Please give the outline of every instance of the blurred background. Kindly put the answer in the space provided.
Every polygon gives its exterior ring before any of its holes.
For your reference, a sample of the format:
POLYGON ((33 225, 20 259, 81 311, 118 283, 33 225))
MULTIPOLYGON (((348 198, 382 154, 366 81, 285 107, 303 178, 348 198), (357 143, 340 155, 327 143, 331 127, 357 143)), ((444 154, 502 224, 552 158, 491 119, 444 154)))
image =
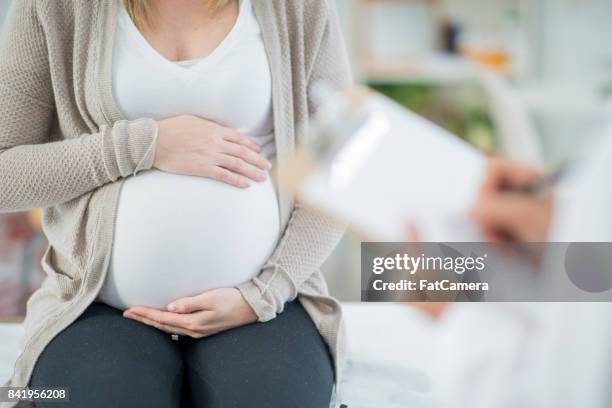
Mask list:
MULTIPOLYGON (((337 0, 346 39, 357 80, 389 96, 405 106, 443 126, 467 141, 487 151, 496 151, 526 162, 551 167, 588 143, 591 124, 612 91, 612 1, 603 0, 337 0)), ((46 242, 40 233, 39 214, 33 213, 0 215, 0 320, 16 320, 25 312, 25 301, 44 276, 38 265, 46 242)), ((324 267, 332 292, 343 301, 359 300, 359 237, 350 233, 324 267)), ((10 4, 10 0, 0 0, 0 26, 10 4)))

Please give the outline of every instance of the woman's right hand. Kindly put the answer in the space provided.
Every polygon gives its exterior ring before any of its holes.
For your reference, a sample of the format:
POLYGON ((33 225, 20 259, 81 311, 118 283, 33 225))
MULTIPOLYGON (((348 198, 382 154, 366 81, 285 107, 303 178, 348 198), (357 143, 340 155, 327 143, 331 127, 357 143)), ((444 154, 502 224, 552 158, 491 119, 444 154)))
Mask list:
POLYGON ((158 122, 158 133, 155 157, 153 166, 160 170, 175 174, 208 177, 241 188, 246 188, 250 186, 250 180, 261 182, 267 179, 267 171, 272 167, 271 163, 261 155, 261 149, 259 145, 235 130, 195 116, 183 115, 162 120, 158 122))

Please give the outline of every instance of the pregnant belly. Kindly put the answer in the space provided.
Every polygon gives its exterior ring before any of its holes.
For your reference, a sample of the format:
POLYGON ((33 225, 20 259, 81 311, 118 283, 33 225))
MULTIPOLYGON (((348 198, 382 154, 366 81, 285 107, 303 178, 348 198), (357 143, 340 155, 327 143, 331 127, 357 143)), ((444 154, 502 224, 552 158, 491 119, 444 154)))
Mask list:
POLYGON ((136 305, 164 308, 172 301, 182 297, 196 295, 213 288, 233 287, 256 276, 275 248, 279 235, 279 219, 277 198, 272 182, 254 183, 247 189, 239 189, 210 179, 175 175, 154 170, 128 179, 124 183, 119 200, 110 268, 99 299, 112 306, 122 309, 136 305))

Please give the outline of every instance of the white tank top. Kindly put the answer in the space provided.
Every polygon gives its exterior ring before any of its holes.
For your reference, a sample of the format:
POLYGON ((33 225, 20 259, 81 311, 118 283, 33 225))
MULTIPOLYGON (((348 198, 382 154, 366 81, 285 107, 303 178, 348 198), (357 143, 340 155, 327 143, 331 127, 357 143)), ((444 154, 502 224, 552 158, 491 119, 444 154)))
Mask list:
MULTIPOLYGON (((210 289, 235 286, 257 275, 275 247, 280 233, 277 195, 271 180, 260 183, 252 182, 249 189, 241 189, 206 178, 176 175, 155 170, 151 170, 125 180, 119 199, 111 263, 99 300, 120 309, 139 304, 162 308, 177 298, 196 295, 210 289)), ((261 145, 268 159, 275 155, 273 132, 271 75, 259 25, 253 13, 250 0, 241 0, 239 16, 231 32, 212 54, 202 60, 179 62, 169 61, 155 51, 138 30, 124 9, 119 16, 113 59, 113 90, 116 103, 126 119, 148 118, 161 119, 184 114, 195 115, 241 131, 261 145)))

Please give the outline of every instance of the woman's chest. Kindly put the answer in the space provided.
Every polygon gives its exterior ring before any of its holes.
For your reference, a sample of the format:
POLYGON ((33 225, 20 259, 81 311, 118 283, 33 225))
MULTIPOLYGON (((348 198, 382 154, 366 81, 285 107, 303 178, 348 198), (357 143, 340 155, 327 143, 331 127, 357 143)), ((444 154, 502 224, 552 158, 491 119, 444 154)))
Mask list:
POLYGON ((234 27, 221 43, 205 57, 190 61, 176 62, 166 58, 148 42, 124 12, 119 15, 113 55, 112 75, 113 95, 120 111, 127 120, 145 117, 160 119, 187 114, 201 117, 241 131, 251 136, 260 136, 272 132, 272 83, 270 66, 259 26, 250 10, 248 1, 243 1, 240 16, 234 27))
POLYGON ((270 74, 264 50, 250 49, 241 54, 228 55, 220 64, 208 67, 196 65, 188 69, 149 61, 136 54, 129 55, 123 50, 117 55, 113 73, 113 93, 118 107, 124 117, 130 120, 144 117, 159 120, 180 115, 192 115, 207 119, 240 131, 250 136, 260 136, 272 132, 272 88, 270 74))

